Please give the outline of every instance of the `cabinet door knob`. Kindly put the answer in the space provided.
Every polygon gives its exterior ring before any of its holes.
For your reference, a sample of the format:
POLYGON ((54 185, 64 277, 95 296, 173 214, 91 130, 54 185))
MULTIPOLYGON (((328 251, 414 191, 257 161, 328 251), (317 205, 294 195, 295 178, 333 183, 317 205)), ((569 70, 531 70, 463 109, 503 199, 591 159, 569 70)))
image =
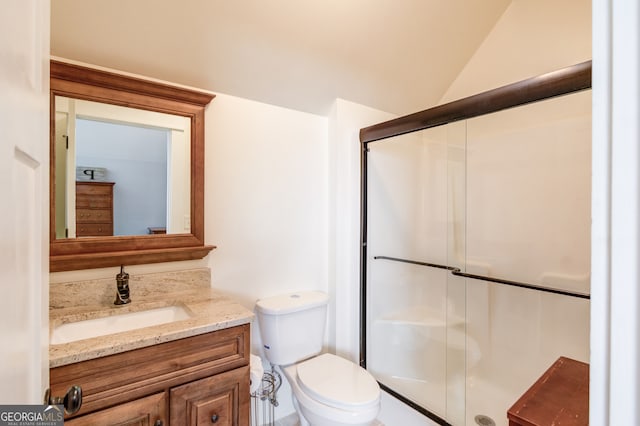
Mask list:
POLYGON ((44 403, 48 405, 63 405, 64 411, 68 414, 74 414, 79 411, 82 405, 82 391, 81 387, 77 385, 72 385, 68 390, 64 397, 55 397, 51 395, 50 389, 46 390, 44 403))
POLYGON ((163 421, 159 419, 154 423, 154 426, 163 426, 163 421))
POLYGON ((211 421, 212 423, 216 423, 219 419, 219 416, 217 414, 213 414, 211 417, 211 421))

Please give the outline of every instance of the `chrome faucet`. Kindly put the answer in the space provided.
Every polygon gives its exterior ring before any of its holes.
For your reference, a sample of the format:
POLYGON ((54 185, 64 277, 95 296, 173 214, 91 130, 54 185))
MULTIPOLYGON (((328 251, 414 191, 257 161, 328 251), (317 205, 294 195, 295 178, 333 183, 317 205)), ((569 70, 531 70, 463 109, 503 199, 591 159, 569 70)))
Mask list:
POLYGON ((116 305, 120 305, 127 304, 131 302, 130 296, 129 283, 129 274, 123 271, 125 266, 121 265, 121 269, 119 274, 117 274, 116 278, 117 290, 116 299, 114 303, 116 305))

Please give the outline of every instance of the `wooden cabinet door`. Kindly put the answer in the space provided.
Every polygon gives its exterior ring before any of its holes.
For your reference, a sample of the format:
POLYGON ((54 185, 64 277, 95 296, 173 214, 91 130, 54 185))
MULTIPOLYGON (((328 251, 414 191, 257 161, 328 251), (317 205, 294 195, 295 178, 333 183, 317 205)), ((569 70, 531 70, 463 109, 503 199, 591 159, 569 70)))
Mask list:
POLYGON ((249 375, 247 366, 173 388, 170 392, 170 425, 193 426, 211 425, 222 426, 244 426, 249 424, 249 375))
POLYGON ((79 417, 66 420, 64 425, 73 426, 167 426, 166 418, 167 400, 167 395, 165 391, 157 394, 152 395, 79 417))

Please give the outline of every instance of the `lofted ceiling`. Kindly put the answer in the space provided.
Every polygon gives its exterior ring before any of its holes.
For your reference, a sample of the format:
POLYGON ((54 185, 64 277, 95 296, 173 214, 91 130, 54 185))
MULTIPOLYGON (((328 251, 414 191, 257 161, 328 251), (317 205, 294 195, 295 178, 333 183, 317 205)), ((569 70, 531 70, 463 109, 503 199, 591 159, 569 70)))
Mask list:
POLYGON ((395 114, 405 114, 431 107, 438 102, 509 5, 511 0, 163 0, 51 0, 51 55, 102 66, 326 116, 334 99, 341 98, 395 114))

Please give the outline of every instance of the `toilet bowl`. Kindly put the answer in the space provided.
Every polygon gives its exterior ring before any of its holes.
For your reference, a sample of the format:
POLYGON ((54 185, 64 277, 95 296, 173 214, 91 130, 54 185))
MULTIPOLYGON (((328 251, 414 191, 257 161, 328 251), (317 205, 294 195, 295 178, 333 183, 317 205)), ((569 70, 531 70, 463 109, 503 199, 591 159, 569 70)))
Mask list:
POLYGON ((366 370, 347 360, 331 354, 324 354, 300 363, 283 368, 284 375, 291 386, 294 400, 294 405, 302 416, 301 421, 305 420, 314 426, 347 425, 370 425, 375 419, 380 409, 380 390, 376 381, 366 370))
POLYGON ((298 292, 260 300, 256 304, 256 311, 265 355, 270 362, 281 369, 292 390, 293 403, 301 422, 301 426, 337 426, 342 425, 363 426, 372 424, 380 409, 380 387, 371 374, 353 362, 335 355, 326 353, 321 354, 328 299, 328 295, 321 292, 298 292))

